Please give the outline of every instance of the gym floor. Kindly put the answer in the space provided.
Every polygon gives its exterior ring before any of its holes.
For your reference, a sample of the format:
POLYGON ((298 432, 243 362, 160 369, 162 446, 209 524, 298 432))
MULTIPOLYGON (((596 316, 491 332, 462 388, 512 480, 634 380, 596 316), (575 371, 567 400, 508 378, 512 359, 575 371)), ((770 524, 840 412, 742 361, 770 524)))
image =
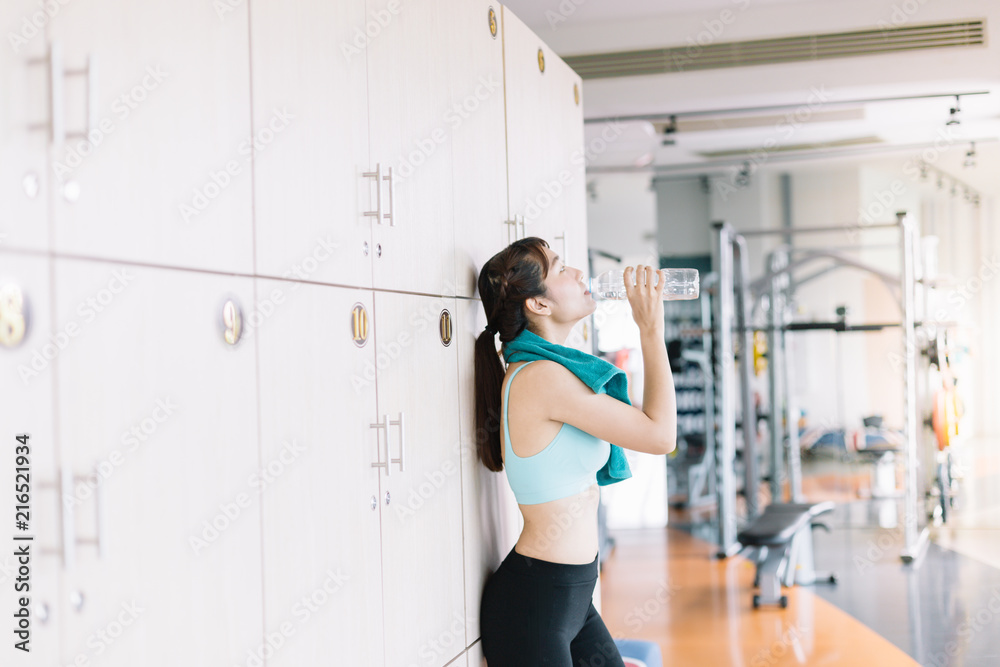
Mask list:
POLYGON ((909 567, 898 558, 903 545, 901 500, 867 498, 868 466, 827 459, 804 461, 804 491, 809 501, 835 500, 838 510, 823 518, 832 531, 814 531, 816 569, 836 571, 838 584, 788 588, 789 608, 752 609, 754 566, 741 556, 717 561, 713 508, 671 512, 669 529, 614 530, 615 547, 602 567, 602 616, 614 636, 645 639, 659 643, 665 664, 694 664, 746 666, 875 664, 879 665, 1000 666, 1000 441, 974 441, 955 448, 959 466, 964 472, 955 509, 946 524, 931 528, 932 542, 923 558, 909 567))

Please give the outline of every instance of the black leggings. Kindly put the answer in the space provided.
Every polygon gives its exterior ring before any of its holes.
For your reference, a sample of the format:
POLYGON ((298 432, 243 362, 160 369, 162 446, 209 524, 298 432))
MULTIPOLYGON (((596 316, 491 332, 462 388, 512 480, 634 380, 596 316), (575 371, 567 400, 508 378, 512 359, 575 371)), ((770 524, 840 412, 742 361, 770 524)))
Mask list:
POLYGON ((512 549, 485 585, 480 607, 481 645, 488 667, 533 667, 540 665, 559 667, 624 667, 624 662, 612 637, 591 601, 598 574, 598 557, 591 564, 562 564, 525 556, 512 549))

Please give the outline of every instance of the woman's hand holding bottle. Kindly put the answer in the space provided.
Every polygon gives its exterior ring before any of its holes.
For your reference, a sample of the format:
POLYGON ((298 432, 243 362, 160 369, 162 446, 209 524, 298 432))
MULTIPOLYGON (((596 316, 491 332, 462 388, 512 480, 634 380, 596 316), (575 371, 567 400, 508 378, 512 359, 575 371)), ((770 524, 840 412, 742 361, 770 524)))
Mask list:
POLYGON ((663 284, 666 279, 665 270, 658 270, 646 265, 637 265, 637 267, 627 266, 623 273, 626 295, 632 310, 632 315, 642 334, 655 333, 662 340, 664 327, 663 284))

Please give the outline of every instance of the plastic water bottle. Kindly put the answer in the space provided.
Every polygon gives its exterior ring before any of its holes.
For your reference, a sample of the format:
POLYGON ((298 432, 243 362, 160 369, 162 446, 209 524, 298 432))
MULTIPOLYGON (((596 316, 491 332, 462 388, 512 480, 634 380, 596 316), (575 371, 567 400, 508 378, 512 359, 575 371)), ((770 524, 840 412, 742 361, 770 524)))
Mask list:
MULTIPOLYGON (((699 275, 697 269, 661 269, 659 275, 653 279, 662 280, 664 271, 667 277, 663 282, 662 299, 667 300, 684 300, 695 299, 699 297, 699 275)), ((623 270, 613 269, 603 273, 589 281, 589 290, 593 299, 598 300, 627 300, 627 294, 625 288, 623 270)))

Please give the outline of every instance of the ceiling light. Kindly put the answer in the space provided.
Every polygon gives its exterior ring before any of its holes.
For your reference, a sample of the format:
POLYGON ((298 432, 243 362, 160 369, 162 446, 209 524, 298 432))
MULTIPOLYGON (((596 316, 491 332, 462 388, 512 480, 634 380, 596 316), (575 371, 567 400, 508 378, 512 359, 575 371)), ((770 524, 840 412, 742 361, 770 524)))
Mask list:
POLYGON ((958 116, 960 112, 960 96, 956 94, 955 99, 956 99, 955 106, 950 109, 949 119, 946 123, 946 125, 955 125, 960 124, 960 120, 958 116))
POLYGON ((974 167, 976 166, 976 159, 975 146, 974 142, 970 142, 970 149, 967 151, 963 166, 967 168, 974 167))

